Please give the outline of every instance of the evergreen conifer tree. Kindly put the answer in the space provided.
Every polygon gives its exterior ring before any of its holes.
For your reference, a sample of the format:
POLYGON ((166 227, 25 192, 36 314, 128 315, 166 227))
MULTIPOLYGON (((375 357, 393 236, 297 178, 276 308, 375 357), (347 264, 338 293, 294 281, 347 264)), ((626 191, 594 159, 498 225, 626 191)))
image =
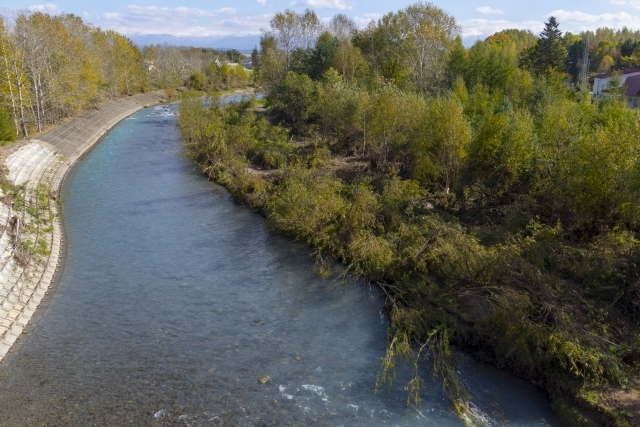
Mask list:
POLYGON ((537 73, 543 73, 550 69, 561 70, 564 68, 567 53, 562 38, 562 32, 558 29, 559 24, 555 17, 551 16, 545 24, 545 27, 541 34, 535 49, 534 62, 534 68, 537 73))

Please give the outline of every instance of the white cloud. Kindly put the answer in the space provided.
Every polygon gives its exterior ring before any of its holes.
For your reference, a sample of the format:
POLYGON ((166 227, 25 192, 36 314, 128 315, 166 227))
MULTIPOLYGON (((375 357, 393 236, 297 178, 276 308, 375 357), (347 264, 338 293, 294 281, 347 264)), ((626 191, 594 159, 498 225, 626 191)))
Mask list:
POLYGON ((121 16, 119 13, 115 12, 107 12, 109 13, 104 13, 103 16, 105 19, 112 20, 117 20, 121 18, 121 16))
POLYGON ((546 15, 547 17, 552 16, 556 17, 560 24, 563 31, 567 31, 577 32, 587 30, 594 30, 601 27, 606 27, 618 29, 626 26, 631 29, 640 29, 640 17, 631 15, 625 12, 613 13, 607 13, 596 15, 578 11, 556 10, 546 15))
POLYGON ((356 16, 352 18, 353 20, 359 28, 366 28, 371 22, 375 22, 383 16, 382 14, 376 13, 366 13, 361 16, 356 16))
POLYGON ((636 9, 640 9, 640 0, 609 0, 610 5, 611 4, 623 6, 627 6, 636 9))
POLYGON ((302 5, 313 8, 320 9, 327 9, 348 10, 352 10, 353 6, 344 2, 344 0, 302 0, 300 1, 296 0, 291 3, 292 6, 298 5, 302 5))
POLYGON ((258 3, 264 6, 265 4, 266 6, 266 0, 256 0, 257 2, 258 3))
POLYGON ((484 7, 479 7, 474 10, 477 12, 483 14, 494 14, 503 15, 504 11, 499 9, 495 9, 488 6, 482 6, 484 7))
POLYGON ((57 14, 61 12, 57 5, 55 4, 48 3, 46 4, 41 4, 29 6, 26 8, 30 11, 35 12, 42 12, 52 14, 57 14))
POLYGON ((541 32, 544 27, 544 23, 540 21, 526 21, 516 22, 505 20, 471 19, 460 23, 463 28, 462 34, 464 39, 465 38, 475 37, 474 38, 486 37, 494 33, 507 29, 518 29, 529 30, 535 33, 541 32))
POLYGON ((158 17, 187 18, 214 17, 219 15, 234 14, 236 13, 236 9, 229 7, 224 7, 220 9, 205 10, 205 9, 183 7, 183 6, 172 8, 164 7, 160 8, 156 6, 143 6, 131 5, 127 7, 127 14, 134 16, 144 17, 149 16, 152 20, 158 17))
POLYGON ((267 14, 239 14, 233 7, 224 7, 216 9, 207 9, 180 7, 171 8, 165 7, 129 5, 124 12, 116 13, 106 13, 95 15, 84 13, 83 18, 90 22, 105 28, 113 29, 124 34, 168 34, 176 36, 192 37, 207 36, 244 36, 260 34, 260 28, 268 26, 271 15, 267 14))
MULTIPOLYGON (((594 30, 601 27, 607 27, 617 29, 625 27, 636 30, 640 28, 640 16, 632 15, 626 12, 597 14, 591 14, 579 11, 567 11, 559 9, 547 14, 546 17, 555 16, 560 24, 560 28, 563 32, 568 31, 575 33, 587 30, 594 30)), ((507 29, 520 29, 529 30, 538 35, 544 27, 544 22, 540 21, 523 21, 517 22, 505 20, 475 19, 460 22, 463 28, 463 38, 467 39, 472 38, 484 38, 494 33, 507 29)), ((610 2, 617 1, 631 2, 624 0, 610 0, 610 2)))

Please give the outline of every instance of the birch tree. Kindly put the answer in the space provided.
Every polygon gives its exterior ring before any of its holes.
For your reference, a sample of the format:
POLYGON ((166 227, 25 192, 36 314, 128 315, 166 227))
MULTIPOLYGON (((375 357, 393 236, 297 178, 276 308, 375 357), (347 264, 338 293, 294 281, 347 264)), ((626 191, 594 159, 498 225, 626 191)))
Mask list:
POLYGON ((270 22, 270 29, 265 36, 272 37, 276 41, 278 49, 282 51, 284 60, 285 72, 290 69, 291 56, 294 50, 300 45, 302 37, 300 29, 300 16, 288 9, 283 12, 276 13, 270 22))
POLYGON ((16 128, 16 132, 21 132, 23 137, 28 138, 29 134, 28 129, 28 117, 27 110, 29 106, 29 83, 26 75, 24 71, 24 66, 21 53, 7 30, 4 20, 0 16, 0 55, 2 55, 2 61, 0 65, 2 68, 2 74, 0 77, 3 87, 0 91, 4 104, 10 106, 13 120, 16 128))
POLYGON ((390 45, 398 56, 400 61, 409 71, 406 75, 407 79, 411 80, 417 89, 422 92, 427 92, 443 80, 449 51, 456 36, 460 33, 461 29, 452 16, 430 3, 418 2, 394 14, 389 14, 383 17, 380 23, 384 30, 385 35, 389 38, 390 45))

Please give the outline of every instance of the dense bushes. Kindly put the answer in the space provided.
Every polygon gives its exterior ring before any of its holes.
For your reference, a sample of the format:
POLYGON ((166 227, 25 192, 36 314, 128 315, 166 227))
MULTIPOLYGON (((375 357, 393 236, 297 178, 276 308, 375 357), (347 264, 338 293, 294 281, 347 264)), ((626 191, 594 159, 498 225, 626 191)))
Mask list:
MULTIPOLYGON (((570 104, 550 105, 581 118, 578 124, 544 113, 537 118, 527 110, 496 112, 478 120, 464 113, 464 103, 453 96, 427 100, 383 87, 365 98, 389 109, 385 118, 366 111, 370 124, 344 133, 326 129, 319 118, 318 134, 292 143, 284 129, 273 125, 253 109, 251 100, 228 107, 214 102, 209 109, 196 101, 183 101, 179 123, 188 153, 209 176, 228 186, 233 195, 266 214, 270 224, 308 243, 317 250, 318 271, 327 274, 326 258, 342 259, 351 274, 377 282, 392 298, 393 329, 418 342, 436 329, 454 342, 480 350, 500 366, 543 383, 550 391, 568 393, 576 398, 594 388, 626 382, 630 367, 637 363, 638 341, 633 339, 640 316, 639 264, 640 246, 633 227, 637 220, 633 192, 636 169, 632 137, 638 118, 615 105, 589 106, 570 104), (329 153, 354 152, 362 159, 362 139, 365 130, 368 135, 370 167, 346 181, 337 177, 341 162, 329 153), (544 138, 548 130, 557 142, 558 132, 565 132, 565 144, 550 144, 544 138), (606 150, 601 146, 614 136, 617 145, 606 150), (416 116, 439 121, 429 128, 416 116), (606 174, 606 165, 617 164, 616 173, 606 174)), ((350 100, 359 92, 346 90, 344 103, 361 108, 350 100)), ((317 84, 316 97, 326 89, 326 81, 317 84)), ((464 397, 452 386, 450 393, 459 400, 464 397)), ((323 109, 312 104, 308 110, 316 114, 323 109)), ((456 376, 445 369, 452 385, 456 376)), ((390 348, 390 356, 402 353, 390 348)))
MULTIPOLYGON (((505 32, 466 50, 452 41, 447 70, 458 74, 447 79, 449 86, 429 95, 398 74, 398 82, 379 77, 408 69, 364 50, 370 74, 358 78, 329 68, 319 76, 293 70, 269 74, 267 113, 254 111, 250 100, 236 105, 206 108, 193 102, 182 105, 180 123, 188 153, 206 174, 226 185, 236 197, 264 213, 272 226, 308 243, 315 249, 319 273, 328 274, 327 259, 340 259, 352 275, 377 283, 387 296, 391 320, 389 347, 379 379, 390 380, 395 357, 430 355, 450 397, 463 417, 471 417, 463 387, 457 381, 449 344, 457 344, 545 388, 555 400, 554 408, 577 419, 583 415, 565 405, 569 401, 601 412, 603 424, 627 425, 626 415, 610 407, 603 395, 610 386, 628 386, 640 363, 640 225, 638 193, 640 181, 639 115, 615 99, 584 103, 584 94, 570 91, 557 71, 534 74, 518 66, 519 55, 534 43, 525 33, 505 32), (486 70, 498 67, 502 75, 492 76, 486 70)), ((420 384, 419 377, 407 385, 414 403, 420 384)), ((265 39, 262 48, 277 49, 276 39, 265 39)), ((353 45, 365 45, 356 33, 353 45)), ((270 51, 275 62, 284 58, 270 51)))

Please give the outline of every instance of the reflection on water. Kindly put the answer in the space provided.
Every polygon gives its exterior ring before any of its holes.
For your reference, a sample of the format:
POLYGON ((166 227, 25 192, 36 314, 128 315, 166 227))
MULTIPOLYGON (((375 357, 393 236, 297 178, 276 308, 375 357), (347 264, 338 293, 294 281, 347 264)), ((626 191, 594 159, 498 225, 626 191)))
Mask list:
MULTIPOLYGON (((68 256, 63 277, 50 305, 24 343, 17 348, 0 371, 0 425, 99 426, 219 426, 460 426, 438 383, 427 372, 421 412, 405 409, 407 369, 400 369, 393 390, 372 393, 384 348, 386 323, 379 296, 365 285, 334 280, 322 281, 314 274, 308 248, 267 231, 262 217, 232 202, 225 190, 196 174, 190 162, 180 155, 173 107, 162 106, 143 110, 116 127, 70 174, 64 187, 64 218, 67 228, 68 256)), ((495 425, 506 419, 511 426, 554 426, 544 397, 517 380, 460 356, 462 378, 472 391, 477 410, 495 425)))

